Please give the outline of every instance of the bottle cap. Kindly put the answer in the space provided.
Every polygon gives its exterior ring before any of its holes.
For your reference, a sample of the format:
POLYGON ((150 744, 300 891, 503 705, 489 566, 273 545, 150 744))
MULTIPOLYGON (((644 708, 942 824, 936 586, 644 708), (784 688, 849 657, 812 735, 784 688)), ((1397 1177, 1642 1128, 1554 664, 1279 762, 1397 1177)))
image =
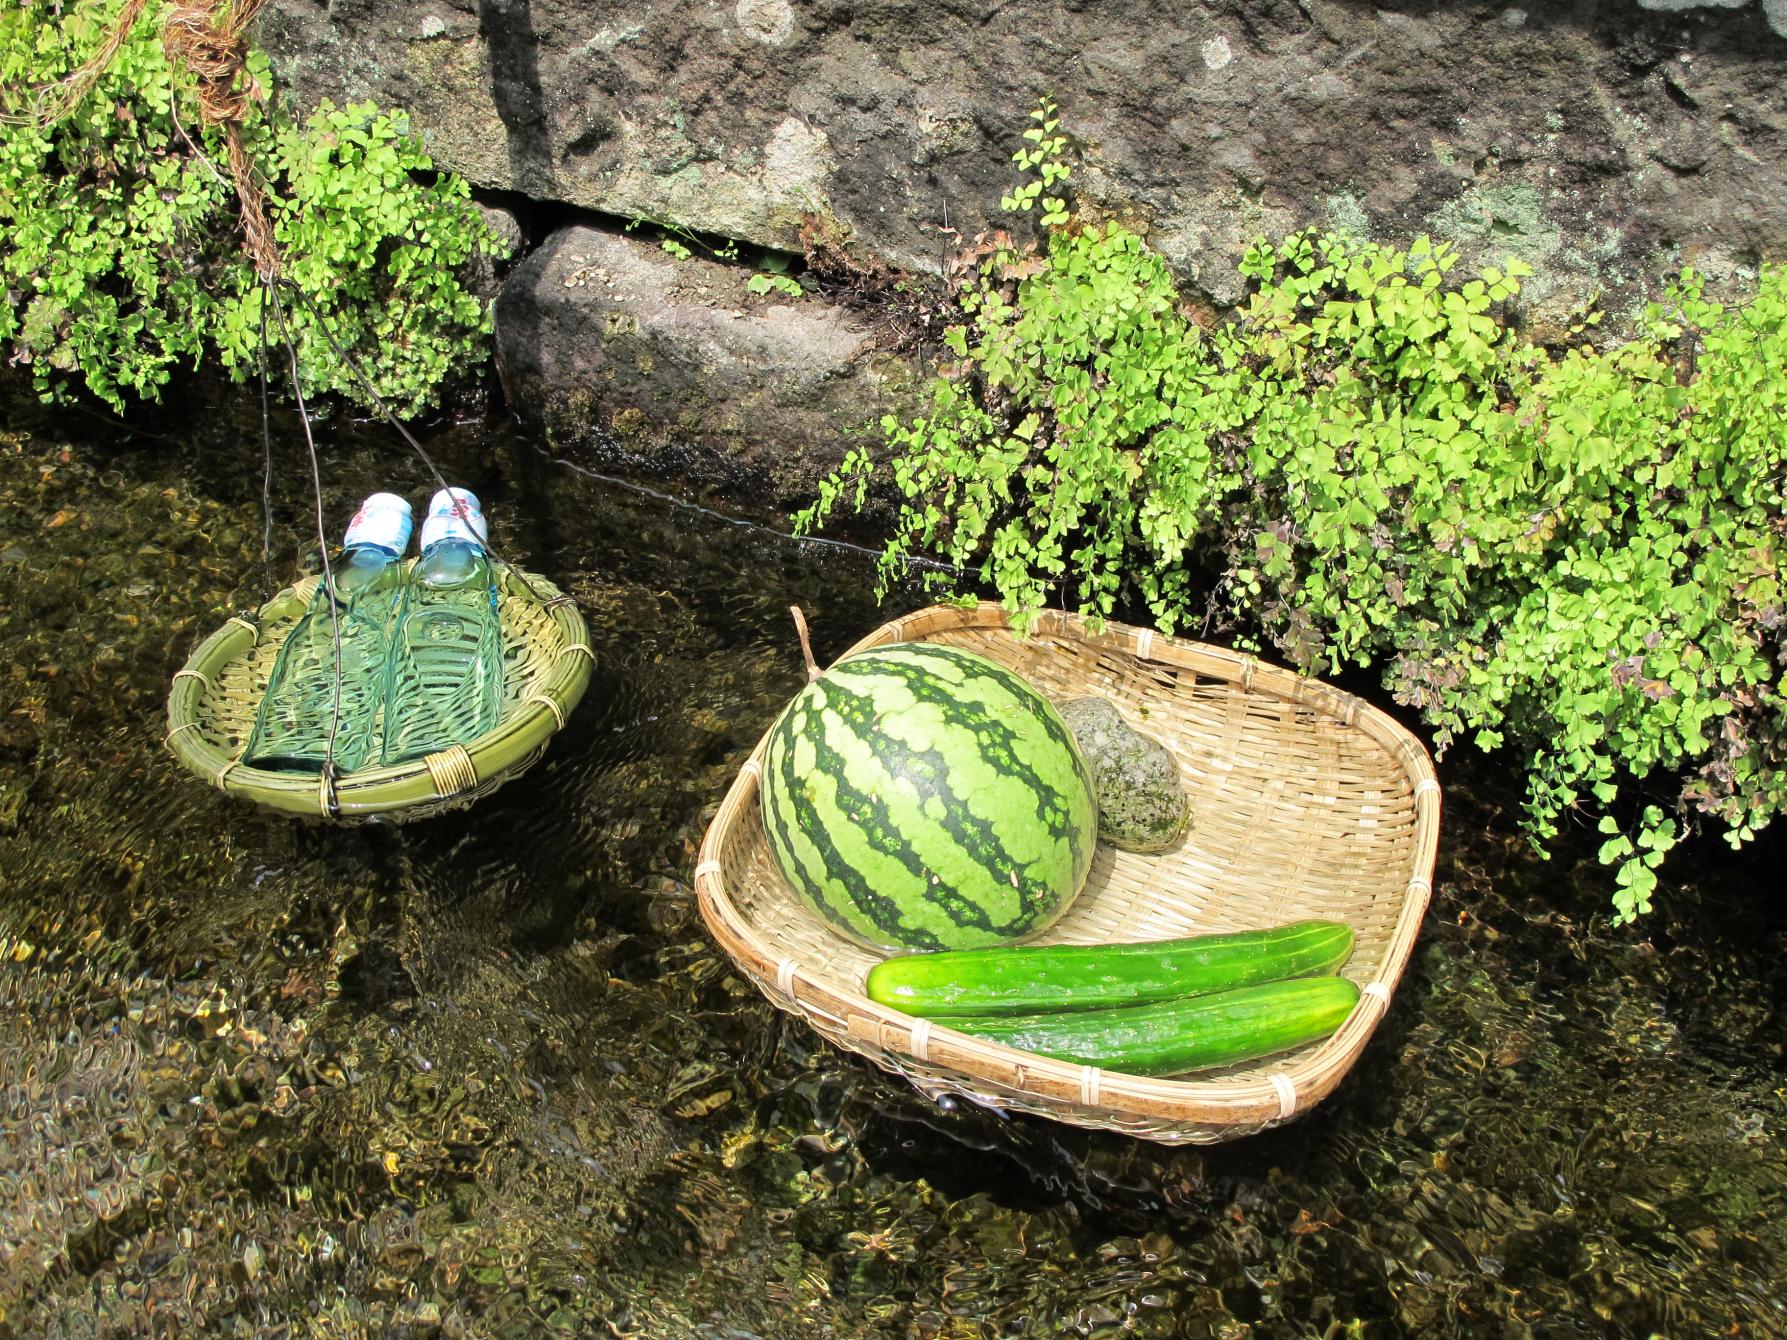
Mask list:
POLYGON ((437 491, 431 500, 421 533, 421 546, 423 550, 440 540, 451 539, 467 542, 482 549, 488 534, 488 528, 477 496, 468 490, 456 487, 437 491))
POLYGON ((344 536, 344 547, 376 546, 394 555, 401 555, 407 546, 412 530, 412 508, 407 500, 393 493, 377 492, 367 497, 348 524, 344 536))

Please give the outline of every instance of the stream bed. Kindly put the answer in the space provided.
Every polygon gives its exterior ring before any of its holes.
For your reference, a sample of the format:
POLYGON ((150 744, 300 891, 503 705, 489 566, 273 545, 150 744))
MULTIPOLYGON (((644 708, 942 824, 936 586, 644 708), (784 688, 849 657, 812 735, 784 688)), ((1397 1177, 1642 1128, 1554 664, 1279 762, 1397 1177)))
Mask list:
MULTIPOLYGON (((810 544, 589 474, 497 421, 439 427, 425 439, 449 479, 478 491, 502 547, 579 599, 597 656, 588 695, 537 767, 470 810, 401 827, 316 828, 254 812, 179 769, 163 745, 168 680, 207 631, 292 579, 315 542, 307 466, 283 417, 272 472, 272 560, 264 564, 259 407, 228 402, 158 418, 151 438, 14 403, 0 449, 0 1336, 598 1336, 714 1340, 797 1337, 1787 1336, 1787 1014, 1778 833, 1737 857, 1709 838, 1666 871, 1657 913, 1636 928, 1612 929, 1590 822, 1547 863, 1519 835, 1517 761, 1459 752, 1440 763, 1446 805, 1433 905, 1393 1008, 1352 1075, 1306 1120, 1235 1144, 1178 1150, 929 1100, 783 1016, 742 980, 704 931, 689 882, 696 843, 735 768, 804 677, 786 607, 805 607, 821 661, 924 597, 905 590, 876 605, 872 557, 810 544)), ((319 436, 330 539, 365 492, 430 493, 425 470, 382 428, 338 423, 319 436)))

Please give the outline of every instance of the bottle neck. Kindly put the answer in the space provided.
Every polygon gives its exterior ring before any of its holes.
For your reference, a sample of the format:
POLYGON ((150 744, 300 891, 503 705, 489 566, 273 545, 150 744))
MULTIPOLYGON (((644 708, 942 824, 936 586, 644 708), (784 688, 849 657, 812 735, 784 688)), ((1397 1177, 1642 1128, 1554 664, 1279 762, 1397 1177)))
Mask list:
POLYGON ((377 544, 357 544, 344 549, 333 564, 334 589, 339 597, 350 598, 378 582, 397 560, 398 554, 377 544))
POLYGON ((455 536, 436 540, 424 549, 416 573, 417 579, 430 586, 446 587, 462 585, 488 579, 488 564, 482 546, 471 540, 455 536))

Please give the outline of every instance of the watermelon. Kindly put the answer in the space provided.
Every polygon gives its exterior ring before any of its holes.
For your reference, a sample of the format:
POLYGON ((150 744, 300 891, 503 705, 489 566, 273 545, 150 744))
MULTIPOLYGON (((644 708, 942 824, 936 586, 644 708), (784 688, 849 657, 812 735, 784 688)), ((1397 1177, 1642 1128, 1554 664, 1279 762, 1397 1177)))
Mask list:
POLYGON ((771 850, 784 876, 814 910, 841 933, 877 948, 936 950, 975 948, 1018 941, 1043 931, 1065 911, 1086 879, 1096 839, 1097 812, 1090 772, 1071 733, 1048 702, 1020 675, 974 652, 943 644, 919 642, 874 647, 844 658, 797 696, 771 730, 763 762, 762 811, 771 850))

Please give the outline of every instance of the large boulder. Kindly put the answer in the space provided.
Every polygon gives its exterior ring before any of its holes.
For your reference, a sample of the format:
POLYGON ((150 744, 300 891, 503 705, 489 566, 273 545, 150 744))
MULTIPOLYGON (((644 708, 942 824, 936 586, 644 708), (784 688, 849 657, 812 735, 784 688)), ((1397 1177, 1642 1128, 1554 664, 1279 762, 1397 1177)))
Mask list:
POLYGON ((1144 226, 1181 275, 1219 305, 1240 295, 1235 263, 1247 238, 1307 223, 1334 223, 1397 240, 1428 229, 1462 244, 1473 259, 1519 254, 1537 270, 1528 297, 1554 316, 1599 293, 1617 310, 1653 289, 1660 273, 1685 260, 1733 278, 1787 247, 1787 0, 1559 0, 1375 7, 1355 0, 1148 0, 1116 6, 1061 0, 979 5, 831 0, 641 0, 621 8, 561 0, 274 0, 260 30, 299 101, 369 97, 410 109, 440 161, 481 185, 799 251, 806 219, 849 233, 868 255, 909 269, 936 270, 958 237, 988 225, 1014 172, 1009 157, 1039 91, 1053 90, 1083 156, 1074 187, 1144 226))
POLYGON ((748 288, 751 270, 694 257, 674 258, 652 242, 576 225, 556 232, 510 275, 497 302, 497 360, 511 407, 562 443, 583 442, 598 429, 629 466, 661 474, 670 468, 702 481, 788 505, 809 500, 814 483, 880 413, 909 411, 917 373, 904 359, 880 351, 870 326, 822 298, 752 294, 748 288))

